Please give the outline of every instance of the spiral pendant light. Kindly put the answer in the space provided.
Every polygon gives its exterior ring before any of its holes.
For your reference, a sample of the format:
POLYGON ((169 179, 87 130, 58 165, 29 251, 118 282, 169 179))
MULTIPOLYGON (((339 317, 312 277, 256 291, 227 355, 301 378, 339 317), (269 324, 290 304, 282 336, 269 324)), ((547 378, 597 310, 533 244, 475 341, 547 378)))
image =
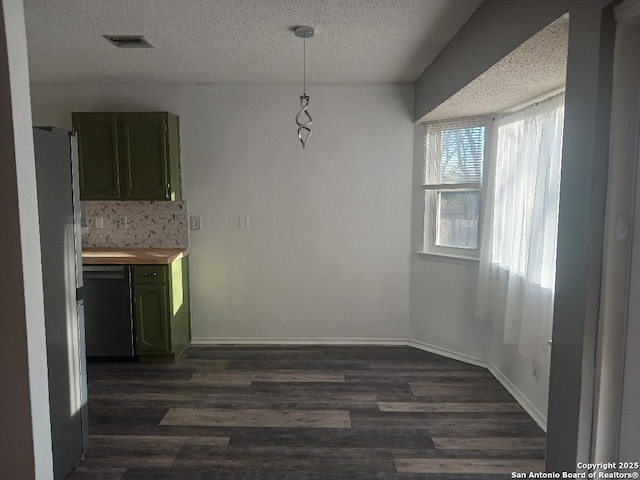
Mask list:
POLYGON ((303 150, 311 137, 312 131, 310 127, 312 123, 312 118, 308 110, 310 98, 306 93, 306 39, 314 36, 314 28, 309 26, 300 26, 295 28, 294 33, 296 36, 303 39, 303 94, 300 98, 301 109, 296 115, 295 120, 298 127, 297 132, 298 138, 301 143, 303 150))

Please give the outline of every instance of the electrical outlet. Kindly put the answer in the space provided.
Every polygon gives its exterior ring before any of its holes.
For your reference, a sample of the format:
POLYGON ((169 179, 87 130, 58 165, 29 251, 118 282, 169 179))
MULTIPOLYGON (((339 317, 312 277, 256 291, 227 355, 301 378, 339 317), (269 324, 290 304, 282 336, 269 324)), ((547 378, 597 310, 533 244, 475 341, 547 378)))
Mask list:
POLYGON ((121 215, 118 220, 118 228, 123 229, 128 229, 128 220, 127 215, 121 215))
POLYGON ((189 226, 190 230, 200 230, 202 229, 202 225, 201 216, 197 215, 195 215, 189 217, 189 226))
POLYGON ((536 381, 540 381, 540 364, 537 362, 533 361, 532 364, 532 369, 531 374, 532 372, 532 376, 536 381))
POLYGON ((100 217, 95 217, 94 222, 94 227, 97 229, 103 229, 104 227, 104 220, 103 216, 98 216, 100 217))

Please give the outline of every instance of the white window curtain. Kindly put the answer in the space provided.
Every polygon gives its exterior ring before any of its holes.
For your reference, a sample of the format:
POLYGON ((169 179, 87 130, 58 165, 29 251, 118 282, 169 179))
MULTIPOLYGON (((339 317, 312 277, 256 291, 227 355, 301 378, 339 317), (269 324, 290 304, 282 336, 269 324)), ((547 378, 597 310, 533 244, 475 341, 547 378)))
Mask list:
POLYGON ((548 364, 549 354, 548 341, 551 337, 555 280, 561 160, 564 113, 564 93, 547 100, 495 120, 481 245, 479 284, 476 314, 481 318, 491 319, 498 330, 504 332, 504 343, 517 345, 520 355, 543 364, 548 364))

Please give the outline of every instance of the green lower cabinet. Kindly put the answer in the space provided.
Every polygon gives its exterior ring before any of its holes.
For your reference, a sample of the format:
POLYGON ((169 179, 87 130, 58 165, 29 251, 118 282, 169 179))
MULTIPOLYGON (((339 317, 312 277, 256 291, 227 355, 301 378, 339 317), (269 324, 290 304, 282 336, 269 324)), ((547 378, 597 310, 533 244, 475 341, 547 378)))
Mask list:
POLYGON ((135 350, 141 361, 172 361, 179 357, 189 344, 191 340, 188 283, 188 259, 183 258, 166 265, 133 265, 135 316, 135 350))

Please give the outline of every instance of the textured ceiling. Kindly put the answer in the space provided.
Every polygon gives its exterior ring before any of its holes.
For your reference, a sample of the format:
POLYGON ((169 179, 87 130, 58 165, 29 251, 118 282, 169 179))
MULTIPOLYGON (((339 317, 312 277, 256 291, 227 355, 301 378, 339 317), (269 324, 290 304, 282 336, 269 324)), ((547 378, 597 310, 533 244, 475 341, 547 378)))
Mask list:
POLYGON ((481 0, 109 0, 24 0, 31 78, 35 82, 300 82, 302 75, 302 40, 293 35, 291 27, 306 24, 316 27, 316 37, 307 40, 307 81, 312 82, 393 82, 414 81, 480 5, 481 0), (143 35, 155 49, 118 49, 102 38, 106 35, 143 35))
POLYGON ((532 37, 492 67, 435 109, 423 117, 421 121, 431 121, 483 115, 498 112, 502 112, 561 88, 565 85, 568 42, 569 18, 562 17, 532 37))

